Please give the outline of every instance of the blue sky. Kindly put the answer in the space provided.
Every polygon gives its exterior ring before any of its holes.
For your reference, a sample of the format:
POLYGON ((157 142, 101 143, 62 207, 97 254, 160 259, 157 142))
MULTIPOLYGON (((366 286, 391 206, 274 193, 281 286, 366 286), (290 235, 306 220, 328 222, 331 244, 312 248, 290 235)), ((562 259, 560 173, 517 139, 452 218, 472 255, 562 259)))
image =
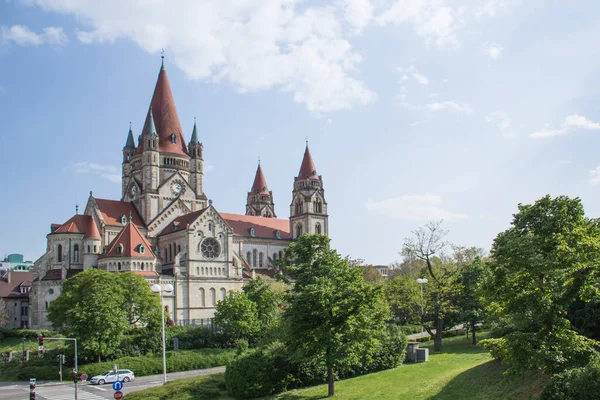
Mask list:
POLYGON ((494 236, 508 227, 518 203, 530 203, 546 194, 580 196, 589 216, 600 216, 600 111, 599 107, 600 59, 600 3, 580 0, 380 0, 196 2, 190 1, 0 0, 0 111, 3 163, 0 175, 4 193, 0 198, 0 254, 18 252, 33 260, 44 254, 50 223, 62 223, 74 214, 76 202, 83 209, 90 191, 100 198, 119 199, 121 152, 131 120, 136 137, 142 127, 160 65, 160 50, 165 48, 165 62, 182 125, 188 141, 196 116, 206 164, 205 192, 221 212, 243 213, 259 157, 280 218, 288 218, 293 178, 298 173, 307 135, 318 172, 323 175, 330 216, 330 237, 339 252, 384 265, 398 259, 404 238, 427 221, 443 219, 452 243, 490 248, 494 236))

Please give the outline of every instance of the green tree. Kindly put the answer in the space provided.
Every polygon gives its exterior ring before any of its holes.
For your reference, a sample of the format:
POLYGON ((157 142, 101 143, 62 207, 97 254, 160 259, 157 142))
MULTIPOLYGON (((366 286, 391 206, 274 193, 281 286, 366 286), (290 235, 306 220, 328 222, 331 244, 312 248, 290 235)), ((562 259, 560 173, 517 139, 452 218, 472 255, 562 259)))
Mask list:
POLYGON ((394 277, 386 281, 384 287, 384 296, 390 308, 394 322, 400 325, 404 325, 416 322, 421 322, 421 308, 420 289, 418 284, 414 278, 409 275, 399 274, 394 277))
POLYGON ((327 368, 329 388, 328 395, 334 396, 334 381, 336 368, 343 363, 357 360, 377 345, 377 333, 383 329, 389 313, 383 303, 380 289, 364 281, 361 269, 352 266, 330 247, 330 239, 321 235, 304 235, 291 244, 283 260, 282 266, 295 283, 289 294, 289 307, 284 314, 285 326, 289 329, 285 341, 291 353, 292 360, 298 362, 314 359, 324 363, 327 368))
POLYGON ((268 325, 271 320, 278 314, 281 304, 281 293, 274 291, 266 280, 259 277, 255 279, 251 279, 243 289, 249 300, 255 303, 259 319, 263 325, 268 325))
POLYGON ((441 228, 442 221, 428 223, 413 232, 412 236, 405 239, 403 251, 405 258, 421 260, 425 266, 423 274, 428 277, 428 283, 423 284, 424 310, 421 323, 427 331, 434 339, 434 351, 441 351, 442 345, 442 334, 448 321, 454 322, 452 317, 456 315, 455 297, 458 289, 456 278, 460 265, 458 255, 453 259, 444 255, 444 251, 449 245, 443 240, 448 232, 441 228))
POLYGON ((493 355, 512 365, 513 370, 543 368, 550 373, 584 363, 591 352, 590 341, 573 330, 567 316, 568 309, 576 300, 589 301, 599 297, 600 229, 596 222, 585 217, 581 201, 563 196, 553 198, 545 196, 531 205, 519 205, 510 228, 498 235, 493 243, 491 268, 492 278, 487 288, 491 304, 489 309, 498 315, 511 318, 515 331, 502 338, 486 341, 485 345, 491 349, 493 355))
POLYGON ((472 261, 467 260, 467 264, 459 271, 457 281, 459 285, 459 291, 457 295, 457 306, 459 310, 461 319, 467 326, 467 337, 469 329, 471 332, 473 345, 477 343, 476 334, 477 324, 483 321, 485 315, 484 304, 484 291, 483 289, 487 270, 485 262, 478 256, 472 261))
POLYGON ((219 302, 217 305, 214 317, 214 321, 217 326, 223 329, 224 332, 232 342, 240 339, 244 339, 251 343, 255 343, 258 335, 261 329, 261 322, 258 315, 257 305, 249 299, 248 295, 244 292, 231 291, 224 300, 219 302))
MULTIPOLYGON (((160 327, 161 319, 161 314, 155 310, 161 310, 160 297, 151 291, 148 283, 142 276, 129 272, 119 273, 117 280, 123 295, 122 304, 127 314, 129 326, 134 327, 141 324, 143 325, 156 326, 160 327)), ((164 318, 168 318, 167 313, 164 318)))
POLYGON ((56 327, 69 336, 77 338, 81 348, 98 357, 98 362, 103 357, 107 357, 117 348, 121 342, 123 335, 130 326, 129 310, 138 306, 141 297, 144 311, 136 321, 156 319, 160 309, 160 304, 158 296, 152 294, 148 285, 136 294, 125 293, 123 282, 135 281, 128 275, 134 275, 129 273, 117 274, 95 269, 91 269, 78 274, 63 283, 61 294, 55 301, 51 303, 48 312, 48 320, 56 327))

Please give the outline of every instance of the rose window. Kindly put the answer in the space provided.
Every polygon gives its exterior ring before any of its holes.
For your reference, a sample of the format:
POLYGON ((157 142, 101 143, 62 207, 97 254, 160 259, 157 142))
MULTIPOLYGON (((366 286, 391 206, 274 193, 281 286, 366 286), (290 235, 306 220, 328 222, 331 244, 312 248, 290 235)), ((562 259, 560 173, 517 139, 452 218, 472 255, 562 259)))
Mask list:
POLYGON ((202 242, 201 246, 201 250, 203 255, 207 258, 216 258, 220 253, 220 247, 219 243, 216 239, 212 238, 207 238, 202 242))

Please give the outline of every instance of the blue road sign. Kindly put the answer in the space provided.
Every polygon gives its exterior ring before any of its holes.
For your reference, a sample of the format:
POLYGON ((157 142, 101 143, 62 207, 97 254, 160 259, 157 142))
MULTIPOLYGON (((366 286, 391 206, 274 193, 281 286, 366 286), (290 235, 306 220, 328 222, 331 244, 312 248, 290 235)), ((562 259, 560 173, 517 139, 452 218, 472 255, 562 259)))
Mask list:
POLYGON ((120 381, 115 381, 112 386, 113 390, 118 391, 120 391, 123 387, 123 383, 120 381))

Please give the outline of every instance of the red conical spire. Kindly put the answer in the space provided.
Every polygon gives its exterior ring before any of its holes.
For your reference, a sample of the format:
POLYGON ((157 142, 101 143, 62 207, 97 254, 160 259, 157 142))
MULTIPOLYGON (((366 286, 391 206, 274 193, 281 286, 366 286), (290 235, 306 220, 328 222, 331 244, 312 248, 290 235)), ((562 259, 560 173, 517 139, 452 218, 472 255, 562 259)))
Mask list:
POLYGON ((265 178, 259 161, 258 167, 256 173, 251 193, 261 194, 268 194, 269 192, 265 178))
MULTIPOLYGON (((153 114, 155 125, 159 135, 159 151, 183 155, 187 155, 187 149, 183 133, 172 94, 166 71, 162 65, 152 98, 150 107, 153 114), (175 140, 170 136, 175 133, 175 140)), ((145 132, 147 127, 145 125, 142 132, 145 132)))
POLYGON ((304 179, 308 178, 313 179, 319 179, 317 174, 315 165, 308 147, 308 143, 307 143, 302 163, 300 169, 298 179, 304 179))

